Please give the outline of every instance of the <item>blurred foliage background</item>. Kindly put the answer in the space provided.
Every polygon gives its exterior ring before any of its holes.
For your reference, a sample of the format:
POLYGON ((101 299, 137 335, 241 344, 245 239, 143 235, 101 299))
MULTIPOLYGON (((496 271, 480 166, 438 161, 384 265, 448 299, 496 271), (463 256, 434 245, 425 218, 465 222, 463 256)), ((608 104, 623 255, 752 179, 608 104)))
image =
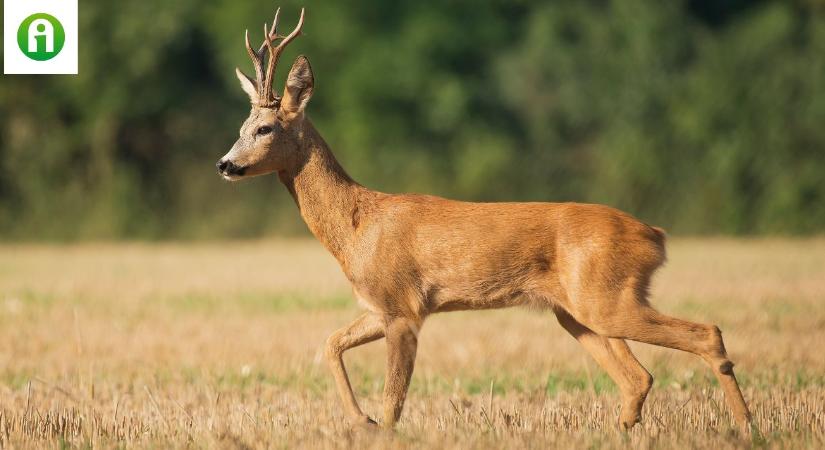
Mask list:
MULTIPOLYGON (((282 23, 292 28, 301 6, 308 8, 305 35, 292 44, 282 62, 277 84, 279 90, 292 59, 300 53, 310 57, 317 85, 308 113, 348 171, 359 182, 384 192, 415 191, 477 201, 523 200, 600 202, 616 206, 678 234, 810 234, 825 231, 825 0, 764 1, 726 0, 661 1, 655 0, 486 1, 454 0, 441 2, 356 0, 344 2, 282 1, 282 23)), ((229 149, 250 107, 233 74, 235 65, 252 72, 243 45, 243 30, 262 37, 263 23, 273 18, 274 0, 132 0, 124 1, 82 0, 80 7, 80 76, 3 76, 0 88, 0 240, 144 239, 242 237, 301 232, 304 228, 293 202, 274 175, 229 185, 215 174, 214 162, 229 149)))

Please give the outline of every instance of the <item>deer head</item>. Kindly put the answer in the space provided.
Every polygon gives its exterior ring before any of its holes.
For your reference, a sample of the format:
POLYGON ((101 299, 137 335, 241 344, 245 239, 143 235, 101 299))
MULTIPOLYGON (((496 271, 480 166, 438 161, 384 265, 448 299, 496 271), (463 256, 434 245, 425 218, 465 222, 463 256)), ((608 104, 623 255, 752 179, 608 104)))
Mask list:
POLYGON ((264 24, 264 41, 256 52, 250 44, 248 29, 245 36, 246 49, 253 62, 256 78, 253 80, 236 67, 236 74, 244 91, 248 94, 252 106, 250 114, 240 128, 240 136, 229 152, 216 163, 217 170, 225 179, 233 181, 246 177, 266 174, 287 169, 299 162, 300 142, 304 120, 304 110, 312 94, 314 79, 309 62, 305 56, 299 56, 290 70, 282 96, 273 91, 272 84, 278 60, 285 47, 300 34, 304 20, 303 8, 298 23, 289 35, 277 34, 280 7, 276 13, 271 28, 264 24))

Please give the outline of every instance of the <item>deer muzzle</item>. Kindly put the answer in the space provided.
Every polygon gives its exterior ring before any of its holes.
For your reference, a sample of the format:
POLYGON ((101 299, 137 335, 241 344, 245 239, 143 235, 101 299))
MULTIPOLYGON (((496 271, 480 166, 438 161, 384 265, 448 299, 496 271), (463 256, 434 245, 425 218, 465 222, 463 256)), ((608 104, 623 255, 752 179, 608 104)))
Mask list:
POLYGON ((221 159, 216 163, 216 167, 219 174, 228 179, 243 176, 247 168, 239 166, 235 164, 231 161, 225 159, 221 159))

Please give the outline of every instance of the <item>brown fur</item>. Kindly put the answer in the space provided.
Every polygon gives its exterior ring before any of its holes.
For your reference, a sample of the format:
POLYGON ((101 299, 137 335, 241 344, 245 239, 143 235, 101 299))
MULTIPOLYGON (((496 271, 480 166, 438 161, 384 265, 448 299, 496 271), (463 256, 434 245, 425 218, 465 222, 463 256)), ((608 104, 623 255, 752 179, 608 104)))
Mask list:
POLYGON ((321 137, 303 113, 315 84, 308 61, 300 56, 291 69, 282 103, 278 109, 260 107, 248 89, 254 107, 233 150, 222 159, 245 169, 245 176, 276 172, 293 197, 312 234, 335 256, 353 287, 353 292, 367 312, 328 338, 326 355, 348 416, 355 425, 373 423, 357 405, 341 356, 345 350, 385 337, 387 342, 387 370, 384 397, 384 424, 391 428, 399 418, 413 370, 419 330, 430 314, 447 311, 489 309, 525 305, 553 309, 561 325, 589 352, 619 386, 622 398, 621 426, 630 429, 638 420, 653 378, 637 361, 624 340, 628 339, 691 352, 705 359, 721 383, 736 420, 747 430, 751 418, 735 378, 717 327, 693 323, 660 314, 648 304, 647 291, 652 274, 665 260, 665 233, 615 209, 600 205, 569 203, 468 203, 425 195, 380 193, 355 183, 338 163, 321 137), (268 136, 250 135, 263 124, 277 130, 268 136))

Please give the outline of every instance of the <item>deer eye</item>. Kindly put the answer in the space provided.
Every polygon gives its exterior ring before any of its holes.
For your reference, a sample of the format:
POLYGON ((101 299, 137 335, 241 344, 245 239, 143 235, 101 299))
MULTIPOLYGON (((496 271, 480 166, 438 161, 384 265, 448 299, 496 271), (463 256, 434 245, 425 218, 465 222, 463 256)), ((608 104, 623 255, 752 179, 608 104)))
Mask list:
POLYGON ((257 129, 256 134, 259 135, 265 135, 269 134, 273 131, 273 127, 269 126, 262 126, 257 129))

